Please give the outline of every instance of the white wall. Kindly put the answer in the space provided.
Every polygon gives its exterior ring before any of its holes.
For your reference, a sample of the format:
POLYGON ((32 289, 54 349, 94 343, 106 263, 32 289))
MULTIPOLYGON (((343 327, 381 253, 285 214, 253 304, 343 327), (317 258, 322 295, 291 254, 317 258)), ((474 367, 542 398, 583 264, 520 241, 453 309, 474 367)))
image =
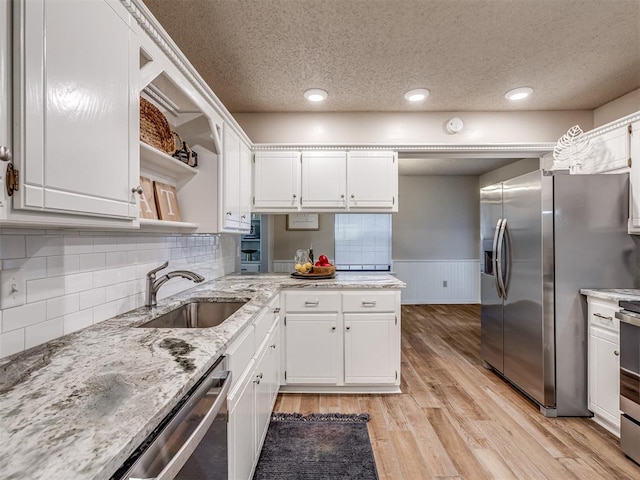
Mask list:
POLYGON ((460 144, 513 143, 538 143, 555 142, 572 126, 579 123, 585 132, 592 127, 593 115, 591 111, 556 111, 542 112, 513 111, 509 112, 451 112, 367 113, 363 112, 349 113, 235 113, 235 118, 254 143, 339 143, 396 144, 401 143, 460 144), (446 121, 454 116, 459 116, 466 123, 463 131, 455 135, 448 134, 445 129, 446 121))
MULTIPOLYGON (((619 98, 601 106, 593 111, 593 129, 630 114, 640 111, 640 89, 637 89, 619 98)), ((588 130, 581 126, 584 132, 588 130)))
POLYGON ((480 188, 500 182, 540 169, 540 159, 536 158, 526 158, 484 174, 479 177, 479 188, 480 188))
POLYGON ((286 230, 286 221, 287 215, 270 215, 273 219, 270 228, 272 228, 273 234, 270 248, 272 248, 274 261, 280 260, 293 262, 294 256, 297 249, 307 249, 312 243, 314 250, 314 255, 316 259, 321 254, 326 255, 329 259, 334 259, 334 233, 335 229, 334 220, 334 214, 330 213, 319 214, 319 230, 315 231, 290 231, 286 230))
MULTIPOLYGON (((145 273, 170 259, 168 271, 179 269, 192 270, 211 280, 236 271, 238 236, 226 235, 166 235, 131 233, 94 233, 71 231, 17 230, 3 229, 0 233, 1 270, 23 270, 26 280, 26 301, 24 305, 0 310, 0 358, 16 353, 144 305, 145 273)), ((160 299, 193 287, 194 283, 185 279, 172 279, 159 290, 158 295, 160 299)))

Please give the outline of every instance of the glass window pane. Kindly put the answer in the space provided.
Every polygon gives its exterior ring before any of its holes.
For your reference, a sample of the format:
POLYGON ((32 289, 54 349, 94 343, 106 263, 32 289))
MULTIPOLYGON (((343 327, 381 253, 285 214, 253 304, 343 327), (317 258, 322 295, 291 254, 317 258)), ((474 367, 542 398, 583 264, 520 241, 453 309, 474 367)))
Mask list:
POLYGON ((335 214, 335 263, 338 270, 368 270, 389 271, 391 266, 391 214, 335 214))

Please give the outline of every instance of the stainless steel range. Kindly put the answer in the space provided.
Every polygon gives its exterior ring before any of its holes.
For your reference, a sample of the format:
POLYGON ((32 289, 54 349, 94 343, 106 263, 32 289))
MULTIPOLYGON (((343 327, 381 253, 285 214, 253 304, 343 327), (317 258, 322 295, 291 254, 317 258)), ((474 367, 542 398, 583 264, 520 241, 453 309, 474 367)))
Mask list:
POLYGON ((640 464, 640 302, 631 302, 621 301, 620 305, 624 310, 616 313, 616 317, 621 320, 620 325, 620 404, 621 416, 620 447, 627 456, 640 464))

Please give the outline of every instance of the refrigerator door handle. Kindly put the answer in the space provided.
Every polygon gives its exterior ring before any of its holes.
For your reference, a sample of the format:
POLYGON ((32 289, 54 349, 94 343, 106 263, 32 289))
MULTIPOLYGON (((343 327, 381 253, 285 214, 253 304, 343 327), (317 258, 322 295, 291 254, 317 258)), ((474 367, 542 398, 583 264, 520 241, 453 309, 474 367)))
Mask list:
POLYGON ((503 234, 503 241, 505 249, 505 273, 503 279, 503 292, 505 301, 507 296, 510 281, 511 257, 511 237, 509 227, 505 218, 503 224, 504 233, 503 234))
POLYGON ((506 300, 506 292, 503 274, 503 262, 502 264, 503 249, 505 238, 505 231, 507 223, 507 219, 503 219, 500 226, 498 238, 497 242, 496 263, 497 268, 495 272, 496 278, 499 288, 499 294, 500 298, 506 300))
POLYGON ((492 269, 494 277, 496 290, 499 298, 502 298, 502 293, 499 282, 498 277, 498 267, 497 256, 498 244, 499 236, 503 220, 502 219, 498 219, 494 234, 492 252, 492 269))

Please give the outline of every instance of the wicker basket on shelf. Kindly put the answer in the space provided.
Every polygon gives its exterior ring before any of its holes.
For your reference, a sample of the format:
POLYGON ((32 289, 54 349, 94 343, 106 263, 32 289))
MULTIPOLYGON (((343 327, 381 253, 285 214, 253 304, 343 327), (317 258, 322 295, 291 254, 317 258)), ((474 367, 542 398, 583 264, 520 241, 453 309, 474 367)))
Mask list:
POLYGON ((333 264, 329 266, 313 266, 312 272, 313 274, 322 275, 331 275, 335 273, 336 268, 333 264))
POLYGON ((157 149, 172 155, 175 150, 175 144, 174 137, 169 124, 166 118, 158 108, 150 102, 141 97, 140 100, 140 140, 157 149))

